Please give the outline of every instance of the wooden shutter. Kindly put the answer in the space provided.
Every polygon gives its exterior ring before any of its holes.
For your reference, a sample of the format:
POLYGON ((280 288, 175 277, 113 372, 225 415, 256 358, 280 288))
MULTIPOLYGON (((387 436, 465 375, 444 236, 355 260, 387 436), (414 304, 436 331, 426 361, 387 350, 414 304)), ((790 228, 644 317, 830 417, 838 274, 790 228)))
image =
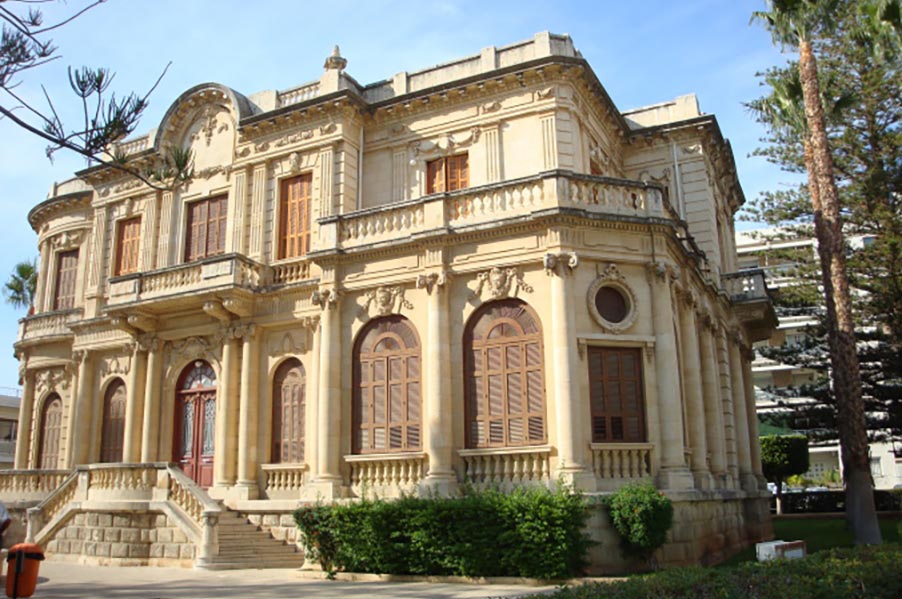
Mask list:
POLYGON ((445 161, 443 158, 427 162, 427 194, 431 194, 445 191, 445 161))
POLYGON ((117 234, 116 265, 114 273, 117 276, 137 272, 140 244, 140 239, 141 217, 135 217, 118 222, 117 234))
POLYGON ((54 310, 60 310, 72 309, 74 307, 77 278, 78 254, 78 249, 59 253, 57 261, 56 280, 56 285, 54 297, 54 310))
POLYGON ((389 316, 371 322, 360 334, 354 350, 354 391, 352 405, 354 428, 353 450, 357 453, 373 453, 411 451, 421 449, 420 343, 412 325, 402 316, 389 316))
POLYGON ((272 463, 304 463, 305 390, 305 376, 302 364, 296 359, 292 358, 283 363, 276 372, 273 384, 273 438, 271 459, 272 463))
POLYGON ((46 400, 42 411, 41 426, 41 436, 38 461, 40 469, 55 469, 59 468, 60 439, 62 420, 62 401, 58 395, 52 395, 46 400))
POLYGON ((518 300, 504 300, 488 304, 472 317, 465 332, 465 341, 467 446, 473 448, 519 446, 540 444, 546 442, 544 371, 541 333, 537 318, 526 304, 518 300))
POLYGON ((446 191, 453 191, 467 188, 469 183, 468 172, 468 155, 466 153, 446 158, 447 168, 447 180, 446 191))
POLYGON ((189 262, 207 257, 219 255, 225 253, 225 242, 227 223, 227 199, 225 195, 193 202, 187 206, 187 217, 185 252, 185 260, 189 262))
POLYGON ((281 183, 280 196, 280 217, 279 258, 284 259, 305 256, 309 250, 310 238, 310 214, 312 175, 307 174, 285 180, 281 183))
POLYGON ((104 399, 102 436, 101 441, 101 452, 100 461, 108 463, 113 462, 121 462, 123 458, 124 427, 127 396, 125 384, 118 379, 108 386, 104 399))
POLYGON ((592 430, 593 443, 609 442, 634 443, 646 441, 646 431, 641 364, 641 350, 633 348, 613 348, 589 347, 588 352, 592 430))

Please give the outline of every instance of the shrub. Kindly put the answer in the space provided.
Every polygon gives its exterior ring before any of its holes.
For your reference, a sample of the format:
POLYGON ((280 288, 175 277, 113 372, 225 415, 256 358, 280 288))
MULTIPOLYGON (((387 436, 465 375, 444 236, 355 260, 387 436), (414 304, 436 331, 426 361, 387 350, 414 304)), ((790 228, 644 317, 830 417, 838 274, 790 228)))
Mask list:
POLYGON ((673 524, 673 507, 671 501, 652 485, 646 484, 628 484, 606 498, 604 502, 614 527, 621 537, 621 545, 625 556, 638 557, 646 560, 650 559, 655 550, 665 543, 667 534, 673 524))
POLYGON ((327 571, 338 569, 359 572, 477 576, 519 576, 546 579, 561 579, 581 574, 586 564, 586 555, 591 544, 583 529, 589 513, 584 498, 565 489, 554 491, 539 489, 517 489, 509 495, 498 491, 468 492, 458 498, 402 498, 396 501, 366 500, 344 505, 308 507, 297 510, 294 515, 308 547, 327 571))

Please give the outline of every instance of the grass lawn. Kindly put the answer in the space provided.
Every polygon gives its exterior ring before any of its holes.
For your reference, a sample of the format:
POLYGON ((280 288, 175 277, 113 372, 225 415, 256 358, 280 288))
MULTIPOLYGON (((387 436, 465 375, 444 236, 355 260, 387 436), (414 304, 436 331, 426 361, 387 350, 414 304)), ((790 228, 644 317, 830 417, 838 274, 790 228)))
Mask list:
MULTIPOLYGON (((825 517, 792 518, 774 517, 773 524, 775 538, 787 541, 804 540, 809 553, 839 547, 853 547, 852 534, 846 527, 845 519, 841 517, 825 517)), ((899 533, 900 518, 896 516, 880 516, 880 524, 883 541, 887 543, 902 543, 902 538, 899 533)), ((744 550, 722 564, 726 566, 735 565, 742 562, 755 560, 755 547, 753 546, 744 550)))

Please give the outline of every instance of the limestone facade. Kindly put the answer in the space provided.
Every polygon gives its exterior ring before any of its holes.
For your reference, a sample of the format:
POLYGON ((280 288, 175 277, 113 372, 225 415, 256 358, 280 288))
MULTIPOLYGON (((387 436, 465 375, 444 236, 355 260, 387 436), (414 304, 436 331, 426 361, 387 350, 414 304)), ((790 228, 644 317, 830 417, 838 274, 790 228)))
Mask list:
MULTIPOLYGON (((28 216, 39 237, 41 264, 34 315, 23 319, 17 346, 23 386, 15 474, 0 486, 15 487, 14 476, 75 476, 85 510, 110 477, 158 501, 176 501, 179 488, 245 513, 282 514, 302 501, 417 492, 450 492, 459 485, 571 484, 586 492, 607 492, 633 480, 649 480, 684 502, 732 502, 719 535, 736 547, 756 537, 742 514, 762 499, 749 347, 774 325, 762 276, 737 273, 732 217, 744 201, 731 152, 713 116, 701 114, 694 96, 620 113, 568 36, 541 33, 525 41, 364 86, 349 76, 336 48, 318 82, 246 96, 218 84, 197 85, 175 101, 156 130, 110 149, 140 167, 157 168, 174 147, 192 151, 193 174, 179 185, 160 190, 109 167, 93 167, 58 185, 28 216)), ((205 503, 193 521, 203 530, 205 503)), ((43 525, 63 513, 43 514, 43 525)))

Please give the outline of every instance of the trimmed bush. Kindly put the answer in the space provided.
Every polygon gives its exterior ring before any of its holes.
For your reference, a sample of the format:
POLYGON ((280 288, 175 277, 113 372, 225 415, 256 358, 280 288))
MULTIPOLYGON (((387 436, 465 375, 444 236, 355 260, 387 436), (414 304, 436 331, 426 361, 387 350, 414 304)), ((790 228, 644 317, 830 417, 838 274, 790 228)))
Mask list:
POLYGON ((586 555, 591 544, 583 529, 588 517, 588 509, 584 498, 565 489, 555 491, 539 488, 503 493, 498 491, 468 492, 457 498, 403 498, 394 501, 368 500, 342 505, 304 507, 294 513, 307 548, 328 573, 337 570, 368 573, 479 576, 516 576, 546 579, 563 579, 581 574, 586 566, 586 555))
POLYGON ((790 476, 804 474, 809 468, 809 460, 808 441, 804 435, 764 435, 759 437, 763 473, 766 479, 776 485, 776 506, 778 515, 782 513, 782 494, 784 481, 790 476))
POLYGON ((749 562, 733 568, 675 568, 644 576, 631 578, 625 581, 566 588, 549 597, 553 599, 643 599, 650 597, 673 599, 726 598, 784 599, 788 597, 810 599, 820 598, 841 599, 896 599, 902 596, 902 548, 898 545, 882 545, 823 551, 799 560, 776 560, 760 564, 749 562))
POLYGON ((666 542, 666 536, 673 523, 673 507, 671 501, 651 484, 628 484, 604 499, 604 504, 607 509, 613 525, 621 538, 621 547, 626 557, 638 557, 644 560, 649 560, 654 552, 666 542))

